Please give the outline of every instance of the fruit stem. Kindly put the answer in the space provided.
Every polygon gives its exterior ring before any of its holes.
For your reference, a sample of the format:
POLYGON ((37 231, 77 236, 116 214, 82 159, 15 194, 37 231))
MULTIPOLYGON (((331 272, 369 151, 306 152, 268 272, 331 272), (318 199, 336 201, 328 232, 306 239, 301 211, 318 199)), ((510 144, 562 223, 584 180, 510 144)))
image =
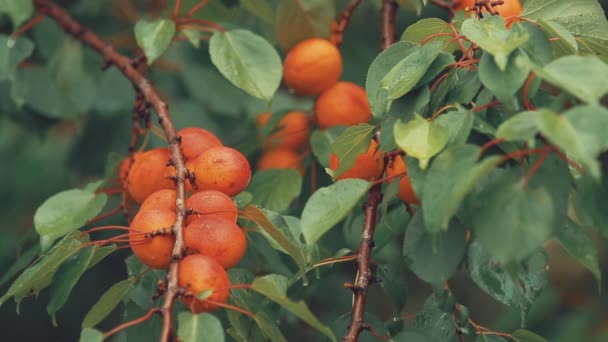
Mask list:
POLYGON ((192 16, 199 10, 204 6, 207 4, 208 0, 202 0, 200 1, 188 11, 184 17, 187 18, 191 17, 192 16))
POLYGON ((114 334, 125 329, 138 324, 142 323, 152 317, 155 313, 160 313, 160 309, 158 308, 154 308, 152 309, 151 309, 144 315, 143 316, 128 322, 126 322, 118 326, 107 332, 103 335, 105 339, 114 334))

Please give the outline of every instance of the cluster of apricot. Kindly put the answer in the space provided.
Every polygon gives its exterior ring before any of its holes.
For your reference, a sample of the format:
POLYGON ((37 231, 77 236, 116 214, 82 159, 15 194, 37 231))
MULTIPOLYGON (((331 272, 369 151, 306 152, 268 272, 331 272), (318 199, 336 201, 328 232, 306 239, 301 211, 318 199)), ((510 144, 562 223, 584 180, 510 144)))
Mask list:
MULTIPOLYGON (((372 115, 366 91, 357 84, 340 80, 343 65, 340 51, 333 42, 319 38, 311 38, 298 43, 288 52, 283 65, 284 82, 293 93, 303 96, 317 96, 314 108, 314 122, 318 128, 323 130, 338 126, 350 126, 370 122, 372 115)), ((310 130, 305 114, 297 112, 290 112, 279 122, 279 126, 283 125, 283 129, 269 138, 278 142, 277 145, 301 148, 307 143, 310 130)), ((376 141, 372 139, 368 151, 358 156, 354 165, 337 177, 338 180, 352 178, 357 178, 370 181, 382 177, 384 159, 378 148, 376 141)), ((399 196, 404 202, 419 204, 406 173, 406 165, 401 157, 396 157, 386 169, 389 180, 401 175, 399 196)), ((271 165, 268 161, 270 152, 266 152, 260 160, 258 169, 284 167, 276 162, 271 165)), ((337 170, 341 161, 332 153, 328 162, 331 170, 337 170)), ((263 113, 258 118, 258 125, 263 126, 268 120, 269 113, 263 113)), ((282 157, 290 162, 295 159, 282 157)), ((291 165, 287 161, 284 165, 291 165)))
MULTIPOLYGON (((522 13, 523 7, 520 0, 504 0, 504 4, 493 6, 493 9, 501 16, 505 19, 507 27, 510 27, 513 22, 519 22, 520 20, 519 16, 522 13)), ((455 2, 455 6, 454 8, 456 11, 463 10, 467 12, 473 12, 475 9, 475 0, 460 0, 455 2)), ((483 7, 482 12, 487 12, 487 10, 483 7)))
MULTIPOLYGON (((251 170, 247 158, 237 150, 227 147, 212 133, 200 128, 187 128, 178 132, 187 169, 193 176, 192 184, 188 183, 189 196, 186 201, 187 213, 183 235, 187 256, 180 260, 178 276, 179 285, 188 291, 188 295, 182 297, 182 301, 194 312, 205 312, 214 310, 227 301, 229 295, 230 283, 226 270, 236 265, 245 254, 247 243, 243 230, 237 225, 238 209, 231 197, 241 192, 248 186, 251 176, 251 170), (209 297, 199 298, 199 293, 206 293, 209 297)), ((144 264, 155 269, 167 269, 171 263, 175 241, 173 231, 176 218, 176 194, 172 177, 176 173, 171 166, 170 151, 165 148, 157 148, 135 154, 133 161, 126 159, 120 167, 120 178, 130 197, 141 205, 129 228, 129 242, 135 256, 144 264)))

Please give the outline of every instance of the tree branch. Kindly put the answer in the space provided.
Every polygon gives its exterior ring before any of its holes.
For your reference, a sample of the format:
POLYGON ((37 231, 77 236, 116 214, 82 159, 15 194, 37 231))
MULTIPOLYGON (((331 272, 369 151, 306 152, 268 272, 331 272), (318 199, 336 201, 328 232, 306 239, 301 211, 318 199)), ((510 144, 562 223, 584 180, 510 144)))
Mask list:
POLYGON ((398 5, 395 0, 383 0, 382 11, 381 39, 381 46, 383 50, 388 48, 394 43, 396 39, 395 24, 396 13, 398 8, 398 5))
POLYGON ((340 17, 340 20, 337 27, 334 31, 335 39, 334 43, 338 48, 343 42, 343 37, 344 33, 350 22, 354 10, 358 7, 362 0, 351 0, 349 4, 342 13, 340 17))
POLYGON ((96 51, 104 58, 106 65, 112 65, 118 68, 123 74, 143 96, 147 104, 153 107, 157 114, 162 127, 169 144, 172 164, 176 171, 176 195, 177 218, 173 228, 176 241, 173 251, 172 260, 169 270, 167 290, 165 294, 165 299, 160 310, 163 317, 163 322, 160 341, 170 341, 173 337, 173 306, 179 292, 177 277, 178 269, 178 262, 182 257, 184 246, 182 234, 186 212, 185 207, 185 187, 184 182, 187 172, 180 146, 180 139, 177 135, 168 110, 168 105, 161 98, 148 79, 137 70, 137 63, 113 49, 113 47, 102 40, 94 33, 73 19, 67 11, 49 0, 34 0, 37 11, 56 21, 64 31, 70 34, 75 38, 96 51))

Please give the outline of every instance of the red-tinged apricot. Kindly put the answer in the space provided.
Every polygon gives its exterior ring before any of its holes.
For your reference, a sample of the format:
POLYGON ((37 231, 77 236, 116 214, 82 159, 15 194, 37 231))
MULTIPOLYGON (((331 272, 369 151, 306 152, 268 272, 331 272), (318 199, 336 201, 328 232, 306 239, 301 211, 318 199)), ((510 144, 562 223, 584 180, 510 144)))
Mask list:
POLYGON ((202 153, 210 148, 215 147, 223 146, 222 142, 211 132, 201 128, 195 127, 188 127, 190 128, 185 128, 177 132, 177 135, 181 137, 181 146, 183 154, 186 159, 191 159, 195 158, 202 153))
POLYGON ((247 247, 247 240, 245 235, 241 228, 232 221, 220 216, 209 215, 197 219, 188 224, 184 232, 184 243, 190 252, 197 253, 211 257, 220 263, 224 269, 229 269, 237 265, 244 255, 247 247))
POLYGON ((315 104, 315 117, 318 128, 325 129, 335 126, 344 125, 349 126, 368 122, 372 117, 367 95, 364 89, 357 85, 350 82, 338 82, 320 95, 315 104))
POLYGON ((196 184, 199 190, 215 190, 220 191, 230 196, 234 196, 247 188, 251 177, 251 168, 249 162, 243 154, 233 148, 225 147, 215 147, 204 152, 194 160, 195 170, 196 184))
POLYGON ((290 149, 286 148, 278 148, 273 150, 267 151, 263 153, 258 161, 257 166, 257 170, 278 169, 294 169, 298 171, 303 175, 304 173, 304 169, 302 165, 302 157, 295 152, 290 149))
MULTIPOLYGON (((520 0, 504 0, 504 3, 501 5, 497 5, 493 7, 498 13, 501 16, 506 19, 506 24, 509 28, 513 22, 519 22, 520 20, 518 17, 522 14, 523 7, 520 0)), ((455 6, 455 10, 475 11, 475 0, 462 0, 455 6)), ((485 13, 488 11, 484 8, 482 11, 485 13)))
POLYGON ((163 189, 155 192, 149 195, 142 203, 140 207, 140 211, 143 211, 151 209, 164 209, 176 212, 176 191, 171 189, 163 189))
POLYGON ((124 183, 127 177, 127 173, 129 170, 131 166, 133 161, 137 159, 142 153, 143 152, 135 152, 133 155, 133 160, 129 157, 125 157, 122 161, 119 168, 119 178, 120 184, 124 183))
POLYGON ((297 94, 302 95, 316 95, 327 89, 339 80, 342 70, 342 57, 337 47, 328 40, 319 38, 311 38, 301 42, 295 46, 288 52, 283 65, 283 70, 284 80, 287 86, 297 94))
MULTIPOLYGON (((295 150, 299 150, 305 147, 308 143, 310 132, 310 117, 304 112, 293 111, 286 114, 275 126, 276 132, 269 136, 264 143, 264 147, 267 149, 271 149, 279 147, 289 148, 295 150)), ((268 111, 259 115, 256 119, 257 126, 261 128, 267 125, 271 115, 268 111)))
POLYGON ((196 212, 187 217, 186 222, 188 224, 199 218, 201 218, 213 215, 222 217, 232 222, 236 223, 238 216, 238 208, 232 199, 222 192, 213 190, 204 190, 194 193, 186 202, 186 207, 194 210, 196 212))
POLYGON ((175 185, 169 177, 175 171, 167 166, 170 159, 170 152, 165 148, 155 148, 140 155, 134 162, 128 175, 127 189, 130 195, 137 203, 141 203, 153 192, 164 189, 173 189, 175 185))
POLYGON ((199 254, 187 256, 179 262, 178 279, 178 285, 192 294, 192 296, 182 296, 180 300, 194 313, 210 312, 219 309, 220 307, 205 300, 205 299, 216 302, 225 303, 229 297, 230 287, 230 281, 226 272, 218 262, 212 258, 199 254), (203 291, 212 291, 210 296, 202 300, 197 298, 203 291))
POLYGON ((175 237, 170 232, 175 223, 176 217, 175 211, 164 209, 152 208, 154 209, 141 210, 134 218, 130 225, 131 230, 129 234, 130 245, 135 255, 141 262, 149 267, 156 269, 165 269, 169 267, 175 242, 175 237), (146 237, 143 233, 157 233, 163 229, 167 232, 164 234, 158 234, 152 237, 146 237))
MULTIPOLYGON (((362 154, 357 157, 354 165, 336 178, 338 180, 355 178, 370 181, 381 176, 382 172, 382 155, 380 151, 376 151, 377 147, 377 143, 373 140, 372 140, 368 151, 362 154)), ((338 169, 340 162, 336 155, 332 153, 329 162, 330 168, 334 171, 338 169)))
POLYGON ((387 167, 386 174, 387 172, 387 177, 393 177, 397 178, 401 177, 399 181, 399 191, 397 196, 403 201, 409 204, 413 204, 420 205, 419 201, 415 193, 410 180, 407 174, 407 165, 401 157, 396 157, 387 167), (403 174, 403 176, 397 176, 403 174))

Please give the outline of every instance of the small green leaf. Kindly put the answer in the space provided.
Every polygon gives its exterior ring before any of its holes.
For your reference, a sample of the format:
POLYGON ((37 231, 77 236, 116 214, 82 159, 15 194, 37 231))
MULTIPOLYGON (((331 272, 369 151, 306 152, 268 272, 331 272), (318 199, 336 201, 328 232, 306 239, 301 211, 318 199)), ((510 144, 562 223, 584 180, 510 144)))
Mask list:
POLYGON ((598 288, 601 288, 601 279, 602 277, 600 269, 598 252, 596 248, 595 243, 592 238, 588 236, 586 232, 581 229, 576 223, 569 221, 567 224, 556 229, 556 235, 559 242, 574 259, 590 271, 596 279, 598 283, 598 288))
POLYGON ((546 342, 548 341, 544 338, 528 330, 522 329, 520 329, 515 331, 512 335, 513 339, 518 342, 546 342))
POLYGON ((177 335, 181 341, 188 342, 197 342, 212 341, 225 342, 225 336, 221 321, 213 315, 207 313, 203 313, 195 315, 189 312, 180 312, 178 316, 178 328, 177 335))
POLYGON ((48 249, 55 240, 83 226, 88 220, 93 218, 100 213, 105 206, 107 201, 107 196, 104 194, 97 194, 93 191, 77 189, 74 189, 61 192, 49 198, 39 207, 34 216, 34 223, 36 230, 40 235, 41 246, 43 251, 48 249))
POLYGON ((278 275, 266 275, 268 276, 259 277, 254 280, 252 284, 252 289, 260 293, 280 305, 285 309, 295 315, 326 336, 332 341, 336 342, 336 338, 331 330, 320 322, 308 308, 304 302, 295 302, 288 298, 286 293, 287 289, 288 280, 286 277, 278 275))
POLYGON ((416 114, 408 123, 396 122, 394 129, 394 134, 397 145, 408 155, 413 157, 419 159, 421 169, 426 169, 430 159, 437 154, 447 145, 449 138, 449 131, 443 126, 433 121, 429 121, 416 114))
POLYGON ((577 54, 578 50, 578 44, 575 39, 575 37, 560 24, 556 22, 549 20, 541 19, 537 22, 542 29, 546 32, 548 36, 557 38, 557 40, 553 41, 553 45, 554 57, 560 57, 566 55, 577 54))
POLYGON ((88 328, 92 328, 105 319, 121 301, 122 299, 128 292, 137 280, 134 276, 130 278, 123 280, 115 284, 103 294, 97 302, 89 311, 86 315, 81 325, 83 329, 88 328))
POLYGON ((347 127, 343 126, 336 126, 323 130, 313 130, 310 141, 312 151, 315 156, 317 160, 323 167, 328 168, 329 166, 329 160, 331 152, 331 145, 342 133, 347 127))
POLYGON ((458 43, 454 41, 453 36, 440 35, 428 40, 426 38, 436 34, 453 34, 454 32, 448 23, 438 18, 424 18, 413 24, 408 26, 401 37, 401 41, 407 41, 415 43, 419 43, 423 41, 431 42, 436 41, 441 41, 444 45, 443 50, 446 52, 451 53, 459 49, 458 43), (446 43, 452 41, 449 45, 446 43))
POLYGON ((450 111, 438 117, 435 121, 440 125, 444 126, 449 131, 449 136, 447 145, 461 145, 466 143, 471 132, 475 117, 474 113, 472 111, 459 107, 459 110, 455 111, 450 111))
POLYGON ((251 203, 270 210, 278 212, 283 212, 288 208, 292 201, 298 197, 301 191, 302 185, 302 177, 298 171, 293 169, 271 169, 256 172, 252 178, 247 191, 253 195, 253 199, 251 203))
POLYGON ((159 19, 154 21, 139 20, 135 25, 134 30, 135 36, 137 43, 142 49, 147 58, 148 64, 151 64, 166 51, 174 37, 176 30, 175 23, 169 19, 159 19))
POLYGON ((330 186, 318 189, 309 199, 304 208, 302 214, 302 232, 308 245, 315 245, 320 238, 330 229, 343 219, 353 208, 359 201, 370 187, 370 183, 359 179, 345 179, 337 182, 330 186))
MULTIPOLYGON (((539 112, 535 111, 527 111, 516 114, 502 123, 498 128, 496 134, 496 138, 503 139, 506 141, 528 141, 534 138, 538 132, 538 126, 537 119, 539 112)), ((538 111, 545 111, 545 109, 541 109, 538 111)))
POLYGON ((255 97, 268 101, 272 98, 279 86, 282 76, 282 62, 276 50, 263 38, 249 31, 237 29, 224 32, 215 31, 211 39, 209 48, 212 62, 218 69, 222 75, 234 85, 255 97))
POLYGON ((329 38, 331 33, 331 24, 335 17, 335 6, 334 1, 320 0, 300 0, 296 1, 290 0, 280 0, 278 6, 276 13, 275 31, 281 48, 287 50, 303 40, 314 37, 329 38))
POLYGON ((180 31, 196 49, 200 47, 200 40, 201 36, 200 31, 193 29, 184 29, 180 31))
POLYGON ((24 37, 19 37, 15 40, 13 40, 6 35, 0 35, 0 81, 13 78, 13 77, 19 63, 31 55, 34 49, 34 44, 28 39, 24 37))
POLYGON ((599 185, 593 178, 585 176, 581 178, 576 187, 576 192, 573 199, 576 216, 580 223, 586 227, 589 227, 600 233, 603 237, 608 239, 608 212, 603 204, 608 202, 608 180, 604 177, 599 185))
POLYGON ((255 320, 258 326, 263 333, 269 338, 271 342, 287 342, 287 339, 283 335, 280 330, 277 324, 271 320, 265 312, 257 312, 256 315, 255 320))
POLYGON ((338 169, 333 172, 333 177, 336 178, 352 167, 355 163, 358 156, 368 151, 375 130, 375 126, 367 124, 361 124, 349 127, 332 143, 331 148, 332 152, 336 155, 340 162, 338 169))
POLYGON ((0 14, 5 13, 10 17, 13 23, 13 28, 15 29, 19 27, 34 14, 34 9, 33 0, 0 0, 0 14))
POLYGON ((391 299, 391 301, 395 307, 397 313, 402 311, 407 301, 408 290, 407 283, 407 279, 405 275, 405 268, 392 264, 385 264, 383 265, 379 265, 376 271, 382 287, 386 293, 391 299))
POLYGON ((508 61, 503 71, 500 69, 491 55, 484 53, 479 64, 479 77, 481 81, 487 88, 493 92, 500 101, 507 103, 512 99, 524 83, 528 76, 530 69, 528 56, 521 49, 517 49, 508 57, 508 61))
POLYGON ((104 339, 103 333, 95 329, 86 328, 81 331, 81 336, 80 334, 79 342, 102 342, 104 339))

